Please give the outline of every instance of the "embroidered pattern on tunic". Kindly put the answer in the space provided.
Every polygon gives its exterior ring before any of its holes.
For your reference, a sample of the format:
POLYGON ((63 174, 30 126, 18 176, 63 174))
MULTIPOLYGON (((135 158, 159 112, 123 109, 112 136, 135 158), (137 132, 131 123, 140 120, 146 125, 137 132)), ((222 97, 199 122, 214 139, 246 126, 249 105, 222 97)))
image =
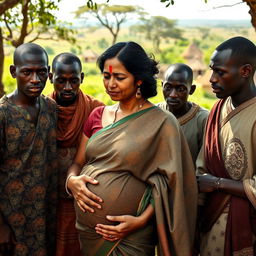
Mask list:
POLYGON ((236 180, 240 180, 243 177, 248 166, 248 158, 246 152, 245 147, 239 138, 231 138, 226 144, 224 151, 224 163, 227 170, 229 174, 232 178, 236 180))

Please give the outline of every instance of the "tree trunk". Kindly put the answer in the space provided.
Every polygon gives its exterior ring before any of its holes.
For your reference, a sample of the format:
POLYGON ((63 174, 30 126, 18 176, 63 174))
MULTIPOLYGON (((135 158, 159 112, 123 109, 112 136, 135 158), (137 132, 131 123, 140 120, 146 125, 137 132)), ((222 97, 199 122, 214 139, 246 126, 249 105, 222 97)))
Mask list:
POLYGON ((0 27, 0 97, 1 97, 5 94, 3 81, 1 80, 3 80, 4 64, 4 50, 3 39, 2 34, 2 30, 0 27))
POLYGON ((245 2, 249 7, 250 8, 249 13, 251 17, 251 23, 255 30, 256 30, 256 1, 254 0, 243 0, 243 2, 245 2))
POLYGON ((160 38, 158 37, 154 37, 153 42, 153 46, 154 50, 156 53, 160 53, 161 52, 160 47, 160 38))
POLYGON ((117 34, 112 34, 113 36, 112 45, 114 45, 116 43, 117 39, 117 34))

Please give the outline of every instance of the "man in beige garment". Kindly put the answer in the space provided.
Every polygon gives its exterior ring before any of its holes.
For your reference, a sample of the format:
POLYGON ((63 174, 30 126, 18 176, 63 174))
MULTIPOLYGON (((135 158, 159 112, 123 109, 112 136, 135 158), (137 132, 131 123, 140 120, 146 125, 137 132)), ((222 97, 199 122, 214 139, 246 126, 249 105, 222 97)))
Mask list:
POLYGON ((205 131, 203 146, 197 160, 198 178, 199 190, 205 194, 205 201, 203 210, 200 217, 201 226, 201 245, 200 256, 212 255, 217 256, 242 255, 251 256, 256 256, 256 245, 255 241, 256 227, 256 157, 256 89, 253 78, 256 67, 256 49, 255 44, 243 37, 234 37, 224 42, 216 48, 211 58, 210 67, 212 70, 210 81, 212 85, 213 91, 220 100, 214 106, 209 115, 205 131))
POLYGON ((191 68, 187 65, 179 63, 177 63, 170 66, 165 73, 165 77, 162 83, 163 87, 163 93, 165 100, 157 105, 164 110, 170 111, 177 118, 186 138, 192 155, 193 161, 195 163, 199 152, 202 145, 204 129, 205 125, 208 115, 208 111, 196 104, 188 101, 188 97, 194 93, 196 86, 192 84, 193 80, 193 73, 191 68))

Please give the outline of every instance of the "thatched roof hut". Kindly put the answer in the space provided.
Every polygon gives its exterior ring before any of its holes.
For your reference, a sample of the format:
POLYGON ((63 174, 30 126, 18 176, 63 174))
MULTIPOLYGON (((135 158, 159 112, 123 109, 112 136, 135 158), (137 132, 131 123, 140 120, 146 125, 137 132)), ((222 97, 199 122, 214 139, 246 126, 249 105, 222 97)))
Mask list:
POLYGON ((160 64, 158 65, 159 71, 158 76, 157 77, 161 80, 165 79, 164 78, 164 74, 170 65, 171 64, 160 64))
POLYGON ((203 53, 194 42, 187 47, 182 56, 185 60, 187 65, 189 65, 192 69, 194 74, 194 78, 195 80, 198 75, 203 75, 207 68, 204 62, 203 61, 203 53))
POLYGON ((96 62, 98 57, 98 54, 93 51, 94 50, 89 49, 87 50, 85 50, 83 54, 84 61, 87 62, 96 62))
POLYGON ((191 43, 185 50, 182 55, 184 59, 188 60, 191 59, 195 59, 202 60, 203 56, 203 53, 195 43, 191 43))
POLYGON ((210 82, 210 79, 212 72, 209 68, 202 76, 198 76, 196 80, 196 84, 200 85, 202 88, 210 94, 213 94, 210 82))

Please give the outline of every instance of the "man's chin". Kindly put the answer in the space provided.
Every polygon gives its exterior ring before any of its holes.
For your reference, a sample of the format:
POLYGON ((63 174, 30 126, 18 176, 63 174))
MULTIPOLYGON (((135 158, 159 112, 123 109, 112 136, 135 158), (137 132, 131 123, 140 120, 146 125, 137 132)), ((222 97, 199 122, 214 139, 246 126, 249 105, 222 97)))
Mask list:
POLYGON ((74 103, 76 99, 76 97, 68 98, 64 98, 60 97, 57 99, 57 103, 60 105, 66 106, 70 105, 74 103))
POLYGON ((168 104, 168 107, 170 111, 176 111, 180 109, 181 108, 180 104, 168 104))
POLYGON ((223 99, 228 97, 227 96, 216 93, 215 92, 215 96, 219 99, 223 99))

